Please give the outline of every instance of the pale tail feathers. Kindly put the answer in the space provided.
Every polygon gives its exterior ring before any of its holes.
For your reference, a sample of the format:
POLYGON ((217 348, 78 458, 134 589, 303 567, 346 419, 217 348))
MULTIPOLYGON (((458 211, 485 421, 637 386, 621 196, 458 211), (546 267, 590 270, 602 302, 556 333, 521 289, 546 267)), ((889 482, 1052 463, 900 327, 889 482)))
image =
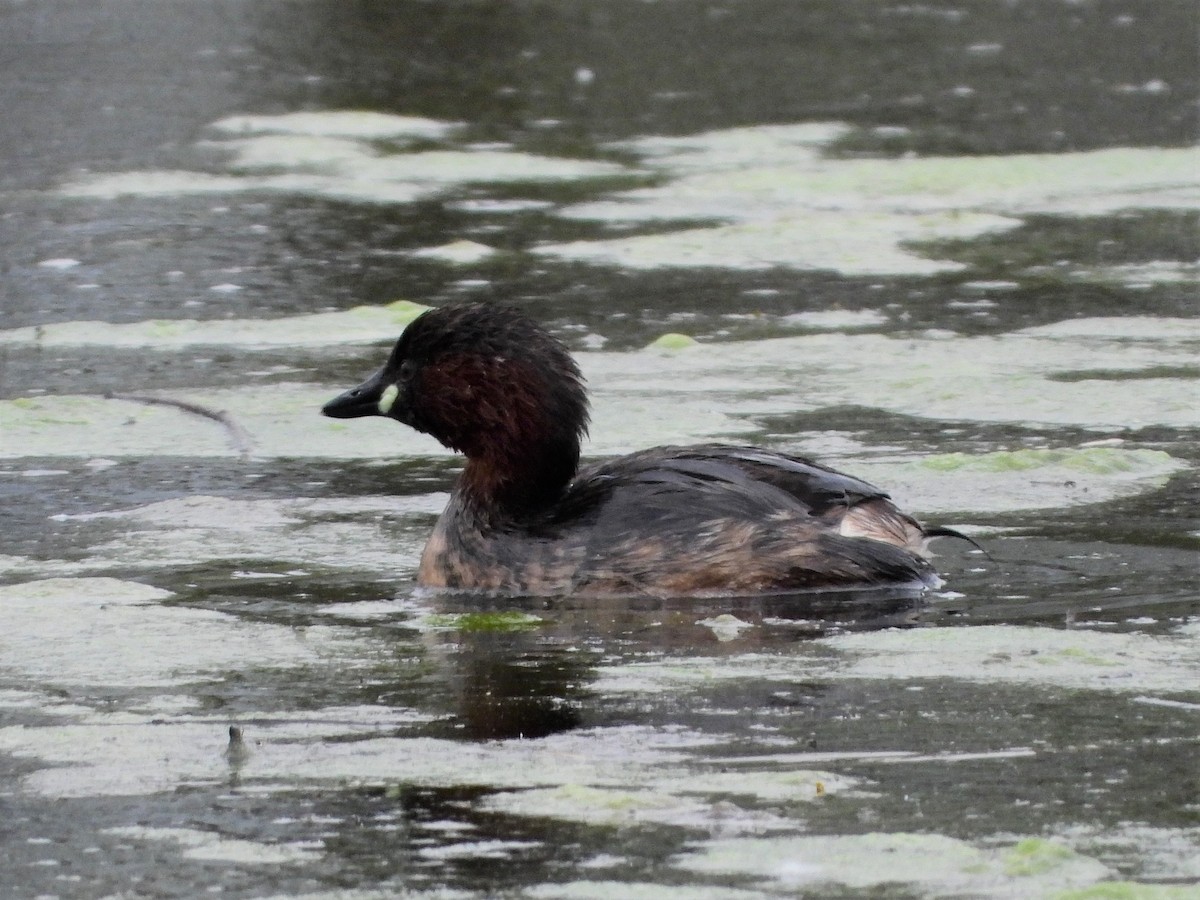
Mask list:
POLYGON ((857 504, 846 511, 839 525, 839 534, 848 537, 860 537, 879 541, 903 548, 926 558, 931 555, 928 546, 929 540, 940 537, 949 537, 966 541, 990 560, 992 559, 985 549, 974 539, 954 529, 940 526, 925 528, 912 518, 903 513, 887 500, 876 499, 857 504))
POLYGON ((915 520, 901 512, 890 501, 880 498, 866 501, 855 505, 846 510, 838 526, 838 533, 846 537, 866 538, 899 547, 922 556, 927 556, 925 541, 926 533, 915 520))

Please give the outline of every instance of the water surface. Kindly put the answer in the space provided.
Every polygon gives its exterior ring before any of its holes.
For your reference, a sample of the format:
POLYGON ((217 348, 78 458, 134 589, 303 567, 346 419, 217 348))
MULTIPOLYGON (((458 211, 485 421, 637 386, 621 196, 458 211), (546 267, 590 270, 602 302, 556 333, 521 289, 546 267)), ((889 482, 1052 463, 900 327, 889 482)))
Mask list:
POLYGON ((1200 700, 1200 318, 1194 7, 1186 2, 846 3, 153 3, 112 0, 95 4, 4 2, 0 196, 0 858, 11 897, 771 897, 1195 897, 1200 888, 1200 782, 1195 761, 1200 700), (816 456, 886 487, 918 516, 967 530, 989 550, 940 542, 941 590, 673 600, 496 599, 423 593, 412 582, 420 551, 459 467, 437 444, 388 422, 320 420, 319 404, 372 369, 419 309, 463 298, 505 299, 529 308, 576 352, 593 392, 592 458, 661 443, 727 439, 816 456))

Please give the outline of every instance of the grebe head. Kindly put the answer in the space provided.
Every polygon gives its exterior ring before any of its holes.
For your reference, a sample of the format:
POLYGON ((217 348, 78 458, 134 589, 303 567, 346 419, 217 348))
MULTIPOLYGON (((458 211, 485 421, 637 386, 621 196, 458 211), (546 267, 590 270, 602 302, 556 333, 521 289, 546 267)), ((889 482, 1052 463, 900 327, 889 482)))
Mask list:
POLYGON ((430 435, 469 459, 462 487, 479 502, 499 506, 514 514, 534 512, 557 498, 577 469, 581 439, 588 425, 588 406, 581 373, 565 347, 519 310, 505 305, 472 302, 429 310, 410 323, 395 345, 385 365, 363 383, 331 400, 321 412, 336 419, 382 414, 430 435))

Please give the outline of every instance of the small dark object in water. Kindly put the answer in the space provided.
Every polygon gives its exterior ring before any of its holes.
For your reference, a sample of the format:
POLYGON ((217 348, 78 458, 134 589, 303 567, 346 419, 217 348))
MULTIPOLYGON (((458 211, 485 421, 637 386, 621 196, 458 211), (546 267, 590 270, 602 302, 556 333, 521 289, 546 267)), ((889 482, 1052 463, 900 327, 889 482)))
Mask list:
POLYGON ((230 725, 228 731, 229 739, 225 755, 230 764, 234 766, 239 765, 247 759, 250 754, 249 748, 244 741, 242 728, 236 725, 230 725))

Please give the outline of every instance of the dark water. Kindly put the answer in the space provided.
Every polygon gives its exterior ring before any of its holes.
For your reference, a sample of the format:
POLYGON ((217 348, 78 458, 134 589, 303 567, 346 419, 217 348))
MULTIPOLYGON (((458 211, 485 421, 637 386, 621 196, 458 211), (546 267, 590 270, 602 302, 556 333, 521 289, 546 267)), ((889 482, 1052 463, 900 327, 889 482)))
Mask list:
MULTIPOLYGON (((99 575, 173 591, 160 612, 220 613, 271 642, 332 626, 359 649, 284 668, 249 651, 237 665, 191 664, 184 625, 130 632, 129 659, 181 651, 182 685, 41 672, 27 641, 64 642, 74 655, 126 653, 103 636, 66 636, 0 608, 0 689, 22 698, 0 705, 0 891, 7 897, 382 896, 444 890, 479 896, 729 896, 1049 896, 1111 880, 1200 891, 1200 770, 1197 765, 1200 484, 1200 431, 1185 423, 1132 429, 919 420, 875 408, 845 407, 755 420, 764 436, 833 429, 873 446, 972 453, 1117 438, 1189 464, 1158 486, 1096 504, 982 514, 964 510, 993 559, 956 544, 940 547, 947 589, 939 593, 611 603, 435 597, 412 592, 413 562, 433 513, 314 512, 294 528, 362 528, 395 548, 396 561, 379 571, 333 548, 306 560, 253 545, 184 558, 129 551, 162 523, 68 518, 202 496, 267 502, 427 495, 453 483, 454 461, 127 455, 100 469, 79 452, 0 458, 0 555, 21 561, 0 582, 99 575), (975 882, 946 851, 928 849, 928 877, 895 877, 869 844, 851 845, 824 881, 780 873, 764 860, 819 852, 770 840, 878 834, 950 838, 981 854, 975 882), (764 788, 791 771, 830 771, 859 785, 816 802, 764 788), (667 805, 618 814, 591 795, 570 794, 591 767, 602 787, 667 805), (731 838, 748 841, 737 865, 700 870, 689 864, 731 838), (566 806, 517 807, 520 790, 557 787, 566 806), (953 629, 952 650, 889 642, 953 629), (899 662, 855 675, 840 652, 899 662), (223 755, 228 724, 242 727, 249 756, 223 755), (1032 861, 1005 855, 1021 840, 1041 840, 1032 861), (725 641, 718 616, 752 625, 725 641), (377 725, 363 709, 412 712, 377 725), (1035 656, 1063 666, 1039 678, 1035 656), (697 780, 694 796, 669 777, 697 780)), ((1007 233, 938 244, 937 255, 967 267, 945 275, 856 277, 823 271, 592 268, 523 252, 540 242, 604 237, 614 227, 533 209, 515 214, 464 212, 450 200, 540 198, 562 206, 654 182, 646 176, 555 184, 468 185, 415 204, 374 205, 277 193, 71 200, 54 189, 86 173, 219 168, 200 144, 224 115, 362 109, 466 123, 462 140, 571 159, 627 161, 618 139, 808 121, 855 125, 829 152, 847 159, 1035 153, 1187 146, 1197 138, 1196 6, 1190 2, 856 3, 541 2, 16 2, 0 1, 0 329, 90 320, 278 318, 409 298, 435 304, 473 295, 520 302, 580 350, 586 333, 602 333, 613 352, 641 347, 682 322, 698 340, 778 337, 787 314, 834 309, 879 312, 884 334, 931 329, 995 335, 1076 317, 1194 318, 1200 311, 1194 280, 1159 281, 1145 287, 1029 276, 1030 267, 1192 263, 1200 256, 1195 208, 1029 216, 1007 233), (462 269, 415 259, 403 252, 469 237, 512 253, 462 269), (987 317, 961 300, 966 282, 1002 282, 987 317), (214 295, 234 270, 241 291, 214 295), (76 258, 67 272, 38 263, 76 258), (755 317, 734 319, 753 295, 755 317)), ((374 365, 381 346, 306 351, 0 344, 0 398, 241 387, 249 371, 288 366, 287 379, 342 387, 374 365)), ((1175 363, 1156 373, 1195 393, 1196 368, 1175 363)))

